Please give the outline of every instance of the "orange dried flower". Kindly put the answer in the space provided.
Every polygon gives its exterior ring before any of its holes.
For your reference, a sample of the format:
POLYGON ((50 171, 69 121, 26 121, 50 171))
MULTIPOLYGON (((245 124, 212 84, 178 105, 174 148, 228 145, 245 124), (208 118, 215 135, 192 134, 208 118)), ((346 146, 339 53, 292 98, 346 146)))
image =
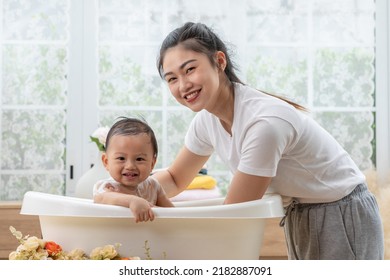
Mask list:
POLYGON ((46 242, 45 247, 45 248, 50 256, 55 256, 62 252, 62 247, 56 243, 52 241, 48 241, 50 242, 46 242))

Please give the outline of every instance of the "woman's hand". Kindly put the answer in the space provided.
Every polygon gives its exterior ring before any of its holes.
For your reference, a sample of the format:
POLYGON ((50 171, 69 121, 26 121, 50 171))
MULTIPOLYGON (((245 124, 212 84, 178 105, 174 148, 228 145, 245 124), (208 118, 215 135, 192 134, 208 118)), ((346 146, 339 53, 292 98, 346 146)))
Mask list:
POLYGON ((152 204, 144 199, 136 196, 131 195, 129 198, 129 206, 128 206, 132 212, 134 216, 135 220, 136 223, 140 222, 153 221, 154 219, 154 214, 152 210, 152 204))

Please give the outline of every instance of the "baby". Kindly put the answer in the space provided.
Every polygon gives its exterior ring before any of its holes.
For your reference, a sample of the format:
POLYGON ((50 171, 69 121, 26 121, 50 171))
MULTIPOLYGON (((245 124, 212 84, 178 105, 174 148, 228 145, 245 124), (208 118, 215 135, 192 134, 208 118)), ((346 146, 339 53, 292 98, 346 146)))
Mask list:
POLYGON ((111 128, 107 135, 105 151, 102 156, 102 162, 112 178, 98 181, 94 186, 93 195, 95 203, 111 204, 128 207, 130 208, 135 218, 135 222, 144 221, 154 221, 154 214, 151 208, 154 206, 167 207, 173 207, 172 203, 168 198, 158 181, 150 176, 156 162, 158 150, 157 142, 153 131, 147 123, 139 119, 122 117, 111 128))

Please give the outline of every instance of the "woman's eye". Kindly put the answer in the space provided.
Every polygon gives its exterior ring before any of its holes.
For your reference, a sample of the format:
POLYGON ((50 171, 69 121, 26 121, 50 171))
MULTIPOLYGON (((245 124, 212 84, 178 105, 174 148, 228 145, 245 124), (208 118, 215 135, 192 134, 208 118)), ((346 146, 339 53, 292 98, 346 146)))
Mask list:
POLYGON ((175 81, 176 78, 172 77, 167 79, 167 83, 171 83, 171 82, 175 81))
POLYGON ((186 73, 189 73, 195 69, 195 67, 189 67, 186 71, 186 73))

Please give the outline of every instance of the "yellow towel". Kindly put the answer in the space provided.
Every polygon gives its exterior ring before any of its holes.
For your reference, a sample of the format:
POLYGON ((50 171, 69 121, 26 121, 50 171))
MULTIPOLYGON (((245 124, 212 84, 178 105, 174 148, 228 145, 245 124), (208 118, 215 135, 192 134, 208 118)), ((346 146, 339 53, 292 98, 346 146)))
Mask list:
POLYGON ((216 180, 212 177, 208 175, 197 175, 193 180, 187 187, 187 189, 213 189, 216 185, 217 184, 216 180))

